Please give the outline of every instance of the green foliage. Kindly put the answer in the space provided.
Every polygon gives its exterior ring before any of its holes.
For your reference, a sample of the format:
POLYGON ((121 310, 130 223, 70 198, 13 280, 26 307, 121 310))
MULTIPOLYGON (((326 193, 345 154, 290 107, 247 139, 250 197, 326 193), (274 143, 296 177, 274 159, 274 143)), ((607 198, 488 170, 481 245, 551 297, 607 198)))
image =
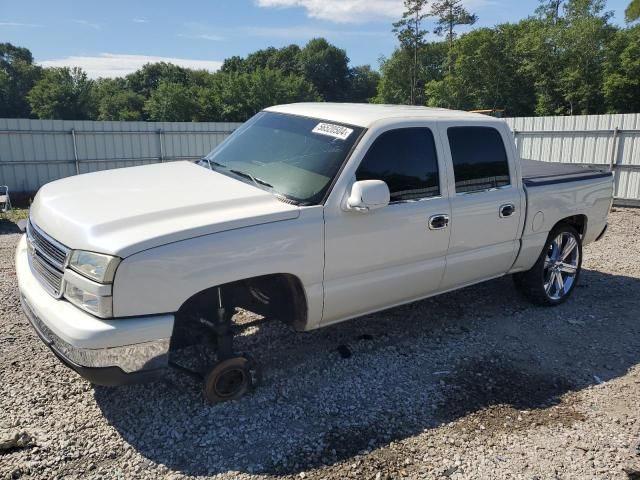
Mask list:
POLYGON ((565 111, 559 113, 574 114, 604 113, 604 99, 602 94, 603 70, 606 46, 614 31, 608 21, 613 15, 609 12, 604 12, 605 0, 569 0, 566 4, 564 17, 557 36, 559 45, 558 54, 562 61, 562 68, 560 72, 560 88, 565 105, 565 111))
POLYGON ((33 58, 31 53, 28 49, 15 46, 9 43, 0 43, 0 118, 25 118, 31 116, 31 109, 26 97, 28 93, 41 75, 41 68, 33 64, 33 58))
POLYGON ((632 29, 617 31, 609 47, 605 64, 605 70, 603 91, 608 111, 612 113, 623 112, 640 112, 640 26, 632 29))
POLYGON ((402 46, 407 49, 416 49, 425 43, 425 39, 428 31, 422 28, 422 22, 429 16, 427 10, 428 0, 404 0, 405 11, 404 11, 401 19, 393 24, 393 31, 397 36, 402 46))
POLYGON ((81 69, 64 67, 45 69, 41 79, 37 81, 27 96, 32 112, 37 118, 44 119, 86 120, 95 118, 95 111, 94 82, 88 79, 86 74, 81 69))
POLYGON ((468 25, 472 25, 476 23, 478 19, 477 15, 473 14, 466 10, 462 4, 462 0, 441 0, 435 1, 432 6, 431 15, 437 18, 434 33, 440 36, 445 36, 448 42, 452 45, 456 35, 455 30, 456 26, 468 25))
POLYGON ((165 80, 161 80, 156 89, 153 90, 149 98, 144 105, 144 109, 150 121, 193 121, 198 111, 198 105, 190 88, 182 84, 165 80))
MULTIPOLYGON (((506 109, 508 115, 563 115, 637 111, 639 98, 637 34, 631 29, 618 29, 610 24, 611 13, 605 10, 605 0, 544 0, 537 12, 537 17, 531 17, 516 24, 504 24, 491 29, 476 30, 462 36, 452 47, 443 78, 430 81, 425 88, 428 104, 463 109, 478 109, 491 108, 506 109)), ((387 87, 387 68, 382 64, 383 77, 379 91, 387 87)), ((393 82, 399 84, 409 81, 406 73, 393 82)))
POLYGON ((369 65, 354 67, 350 72, 351 80, 350 91, 348 95, 349 102, 362 103, 369 103, 376 95, 378 85, 380 81, 380 74, 372 69, 369 65))
POLYGON ((505 32, 503 28, 487 29, 477 29, 461 37, 453 46, 453 57, 452 74, 447 73, 441 81, 433 80, 426 85, 428 104, 432 106, 468 110, 480 108, 495 109, 506 109, 511 113, 521 115, 532 113, 530 109, 531 98, 524 96, 526 84, 518 72, 518 60, 508 47, 511 45, 509 32, 505 32))
POLYGON ((428 5, 428 0, 404 0, 405 11, 404 11, 401 19, 393 24, 393 32, 396 34, 402 49, 413 52, 413 60, 408 70, 410 82, 410 104, 423 104, 422 91, 418 84, 420 66, 418 58, 420 49, 424 46, 426 36, 428 32, 422 26, 423 21, 429 16, 426 9, 428 5))
POLYGON ((164 62, 144 65, 141 69, 127 76, 126 79, 130 88, 135 92, 147 98, 159 87, 161 83, 172 83, 182 85, 188 85, 189 81, 189 70, 176 65, 164 62))
POLYGON ((243 121, 269 105, 302 101, 331 101, 418 104, 463 109, 505 108, 507 115, 558 115, 640 111, 640 26, 620 28, 610 25, 611 14, 605 10, 605 0, 541 0, 535 15, 519 22, 478 29, 457 37, 456 26, 474 23, 476 17, 462 8, 460 0, 439 0, 434 2, 429 13, 435 14, 438 22, 436 32, 446 37, 444 41, 428 42, 422 25, 431 4, 425 0, 405 0, 405 14, 394 26, 400 45, 389 57, 380 59, 380 74, 367 65, 351 67, 346 52, 321 38, 312 40, 302 47, 295 45, 259 50, 245 57, 232 57, 225 60, 220 71, 193 70, 166 63, 148 64, 124 78, 91 80, 80 69, 38 67, 27 49, 0 43, 0 117, 23 117, 114 120, 243 121))
POLYGON ((145 99, 142 95, 136 93, 128 88, 127 83, 124 79, 99 79, 96 83, 96 92, 98 99, 98 113, 97 120, 113 120, 117 121, 138 120, 143 120, 144 116, 143 110, 145 99))
POLYGON ((324 101, 345 101, 348 97, 350 82, 349 60, 345 51, 334 46, 322 38, 317 38, 308 42, 298 55, 300 70, 305 78, 312 83, 324 101))
POLYGON ((625 17, 628 22, 633 22, 640 19, 640 0, 632 0, 625 12, 625 17))
MULTIPOLYGON (((398 49, 387 59, 381 59, 381 77, 377 90, 376 103, 397 104, 411 104, 411 92, 412 80, 409 73, 414 62, 413 53, 405 49, 398 49)), ((439 80, 443 79, 448 48, 447 44, 439 42, 423 44, 418 51, 418 62, 419 66, 416 84, 419 92, 423 92, 426 84, 434 80, 439 80)))
POLYGON ((198 102, 200 108, 196 118, 201 121, 245 121, 259 111, 267 107, 275 104, 305 101, 318 101, 320 98, 313 85, 302 77, 284 74, 277 70, 259 69, 249 73, 236 72, 232 71, 220 72, 212 75, 209 85, 200 89, 197 94, 198 102))
POLYGON ((28 219, 29 215, 29 208, 17 208, 13 207, 7 212, 0 211, 0 222, 6 221, 11 222, 17 224, 20 220, 24 220, 28 219))

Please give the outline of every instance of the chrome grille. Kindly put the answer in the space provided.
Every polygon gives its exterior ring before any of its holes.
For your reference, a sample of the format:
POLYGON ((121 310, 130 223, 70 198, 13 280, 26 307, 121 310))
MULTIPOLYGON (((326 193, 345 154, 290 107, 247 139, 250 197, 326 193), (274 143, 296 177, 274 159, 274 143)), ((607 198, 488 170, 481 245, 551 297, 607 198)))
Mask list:
POLYGON ((49 293, 55 297, 59 298, 62 294, 62 280, 67 257, 70 250, 44 233, 29 220, 27 227, 27 234, 29 249, 30 263, 35 276, 49 293))

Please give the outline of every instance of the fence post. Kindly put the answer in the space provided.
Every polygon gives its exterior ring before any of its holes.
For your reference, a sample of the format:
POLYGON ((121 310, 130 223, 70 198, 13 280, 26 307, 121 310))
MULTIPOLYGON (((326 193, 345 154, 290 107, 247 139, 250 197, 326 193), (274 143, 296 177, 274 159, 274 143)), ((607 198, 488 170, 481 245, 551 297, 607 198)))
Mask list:
POLYGON ((164 162, 164 154, 163 135, 163 131, 162 129, 158 129, 159 141, 160 161, 161 163, 164 162))
POLYGON ((78 175, 80 174, 79 161, 77 147, 77 141, 75 131, 72 127, 71 131, 73 147, 74 155, 75 166, 76 170, 76 174, 78 175))
POLYGON ((613 131, 612 144, 612 148, 610 164, 610 171, 616 170, 617 158, 619 150, 619 128, 615 127, 613 131))
POLYGON ((519 133, 515 128, 513 131, 514 140, 516 148, 518 155, 521 155, 520 148, 520 138, 518 134, 519 133))

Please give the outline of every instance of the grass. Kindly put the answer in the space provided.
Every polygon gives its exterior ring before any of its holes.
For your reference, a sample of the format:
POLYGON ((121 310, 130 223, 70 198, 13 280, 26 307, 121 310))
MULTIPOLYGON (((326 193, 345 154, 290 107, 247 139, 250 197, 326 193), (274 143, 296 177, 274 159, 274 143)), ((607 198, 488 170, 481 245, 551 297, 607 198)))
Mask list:
POLYGON ((0 221, 4 220, 16 223, 21 220, 27 219, 29 210, 26 208, 13 208, 7 212, 0 211, 0 221))

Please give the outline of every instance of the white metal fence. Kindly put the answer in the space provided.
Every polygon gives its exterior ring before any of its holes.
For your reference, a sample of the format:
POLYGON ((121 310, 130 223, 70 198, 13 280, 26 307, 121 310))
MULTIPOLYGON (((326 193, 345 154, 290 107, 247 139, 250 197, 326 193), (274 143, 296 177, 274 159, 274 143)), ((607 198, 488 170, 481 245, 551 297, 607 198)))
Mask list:
POLYGON ((560 117, 540 117, 514 118, 506 120, 514 132, 518 149, 522 158, 554 162, 595 165, 612 169, 615 173, 615 195, 617 204, 640 205, 640 114, 603 115, 560 117))
MULTIPOLYGON (((8 185, 12 192, 32 192, 49 181, 77 174, 106 169, 166 161, 201 158, 241 124, 235 123, 128 122, 63 121, 53 120, 0 119, 0 185, 8 185)), ((591 116, 514 118, 506 120, 514 132, 521 157, 545 161, 597 165, 614 170, 616 177, 616 197, 619 203, 640 204, 640 114, 591 116)))
POLYGON ((200 158, 210 151, 241 124, 235 123, 132 122, 106 122, 16 119, 0 119, 0 185, 8 185, 11 192, 33 192, 47 182, 76 174, 121 167, 176 160, 200 158))

